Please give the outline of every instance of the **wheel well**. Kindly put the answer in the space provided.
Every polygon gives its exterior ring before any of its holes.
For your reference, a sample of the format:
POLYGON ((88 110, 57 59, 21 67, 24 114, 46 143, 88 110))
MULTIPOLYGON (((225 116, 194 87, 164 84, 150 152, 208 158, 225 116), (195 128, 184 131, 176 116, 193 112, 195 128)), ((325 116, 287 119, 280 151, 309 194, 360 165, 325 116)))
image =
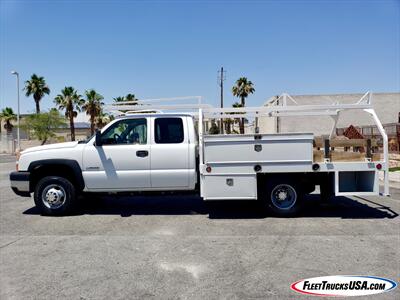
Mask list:
POLYGON ((74 186, 80 190, 84 188, 80 167, 79 170, 80 178, 77 174, 77 170, 74 170, 74 167, 66 164, 42 164, 32 167, 30 173, 30 191, 33 192, 37 184, 43 177, 50 176, 58 176, 66 179, 70 181, 74 186))

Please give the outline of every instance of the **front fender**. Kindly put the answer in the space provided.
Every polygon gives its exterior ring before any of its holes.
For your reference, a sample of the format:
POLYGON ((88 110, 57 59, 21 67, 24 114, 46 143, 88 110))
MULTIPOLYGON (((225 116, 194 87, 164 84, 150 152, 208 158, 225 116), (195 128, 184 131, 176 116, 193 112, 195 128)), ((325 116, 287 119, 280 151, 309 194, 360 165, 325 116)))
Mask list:
MULTIPOLYGON (((76 187, 80 190, 83 190, 85 186, 81 168, 78 162, 74 160, 66 159, 46 159, 44 160, 40 160, 34 161, 30 163, 28 168, 28 172, 33 173, 41 168, 45 167, 46 169, 50 168, 50 169, 54 168, 55 173, 59 172, 60 166, 68 167, 71 171, 78 186, 76 187)), ((31 186, 31 190, 33 190, 33 186, 31 186)), ((30 184, 32 185, 32 180, 30 184)))

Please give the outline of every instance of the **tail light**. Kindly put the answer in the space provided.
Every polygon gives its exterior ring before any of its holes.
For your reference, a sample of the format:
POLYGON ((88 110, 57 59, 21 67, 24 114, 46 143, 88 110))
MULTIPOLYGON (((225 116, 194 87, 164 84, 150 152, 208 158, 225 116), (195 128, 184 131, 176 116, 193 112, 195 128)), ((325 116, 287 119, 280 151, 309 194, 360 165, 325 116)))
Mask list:
POLYGON ((211 173, 212 169, 210 166, 207 166, 206 168, 206 172, 211 173))
POLYGON ((379 163, 376 165, 376 169, 381 170, 382 169, 382 165, 379 163))

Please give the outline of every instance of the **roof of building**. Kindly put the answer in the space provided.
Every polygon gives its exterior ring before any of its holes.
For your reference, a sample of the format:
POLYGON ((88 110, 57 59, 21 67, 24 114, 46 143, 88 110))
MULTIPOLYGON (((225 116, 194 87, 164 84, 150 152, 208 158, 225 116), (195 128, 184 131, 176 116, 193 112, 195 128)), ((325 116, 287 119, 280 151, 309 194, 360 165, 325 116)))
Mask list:
MULTIPOLYGON (((90 123, 86 122, 74 122, 74 127, 77 129, 89 129, 90 127, 90 123)), ((70 127, 68 123, 68 128, 70 127)))

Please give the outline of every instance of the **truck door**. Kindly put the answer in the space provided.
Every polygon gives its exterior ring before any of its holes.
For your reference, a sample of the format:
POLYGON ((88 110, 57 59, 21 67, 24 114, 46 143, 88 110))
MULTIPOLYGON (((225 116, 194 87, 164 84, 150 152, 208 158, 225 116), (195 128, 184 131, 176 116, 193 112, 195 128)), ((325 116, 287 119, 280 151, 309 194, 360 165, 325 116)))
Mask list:
POLYGON ((163 116, 152 117, 152 129, 151 162, 151 188, 158 189, 176 190, 189 188, 189 140, 187 126, 187 117, 163 116))
POLYGON ((138 190, 151 188, 150 175, 150 163, 151 155, 150 146, 149 119, 139 117, 119 120, 106 129, 102 134, 102 146, 96 146, 92 144, 88 144, 85 148, 83 155, 83 174, 86 185, 89 189, 102 190, 138 190))

